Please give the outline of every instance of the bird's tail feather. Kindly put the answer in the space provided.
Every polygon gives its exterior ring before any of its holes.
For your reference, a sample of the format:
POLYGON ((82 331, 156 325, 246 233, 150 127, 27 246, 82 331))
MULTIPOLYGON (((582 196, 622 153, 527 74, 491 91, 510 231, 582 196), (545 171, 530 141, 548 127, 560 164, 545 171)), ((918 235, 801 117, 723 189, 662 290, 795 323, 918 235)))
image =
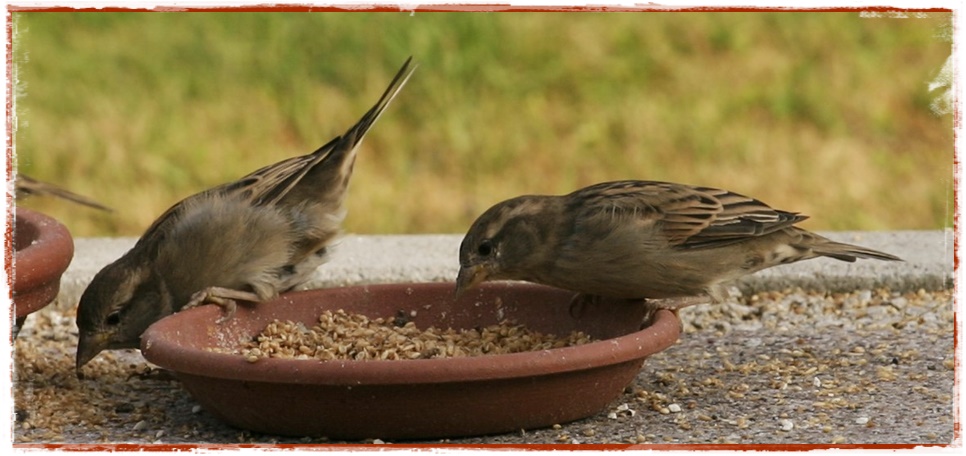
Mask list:
POLYGON ((346 132, 343 137, 352 144, 352 148, 358 145, 366 133, 378 119, 408 81, 417 66, 411 65, 412 57, 409 57, 404 63, 377 103, 364 115, 360 121, 346 132))
POLYGON ((304 201, 308 195, 321 190, 338 193, 343 191, 351 174, 355 159, 355 152, 365 135, 410 78, 415 68, 410 57, 406 61, 382 95, 372 108, 364 114, 360 120, 342 135, 330 141, 312 153, 304 156, 291 159, 293 168, 299 168, 297 172, 293 172, 270 192, 266 193, 261 200, 273 203, 284 198, 294 201, 304 201), (304 181, 308 185, 298 185, 304 181), (331 182, 336 179, 342 182, 331 182))
POLYGON ((850 244, 826 240, 827 241, 810 247, 816 255, 829 257, 843 261, 853 262, 860 258, 865 259, 874 259, 888 261, 903 261, 899 257, 880 251, 850 244))
POLYGON ((410 65, 413 57, 409 57, 404 63, 380 98, 370 110, 365 113, 360 120, 341 136, 334 139, 313 153, 321 155, 316 161, 326 161, 334 159, 340 161, 339 155, 352 154, 370 129, 398 94, 409 79, 416 67, 410 65))
POLYGON ((16 177, 15 184, 16 193, 18 197, 24 197, 28 195, 47 195, 56 197, 93 208, 109 212, 114 210, 97 202, 89 198, 75 193, 55 185, 34 179, 23 174, 18 173, 16 177))

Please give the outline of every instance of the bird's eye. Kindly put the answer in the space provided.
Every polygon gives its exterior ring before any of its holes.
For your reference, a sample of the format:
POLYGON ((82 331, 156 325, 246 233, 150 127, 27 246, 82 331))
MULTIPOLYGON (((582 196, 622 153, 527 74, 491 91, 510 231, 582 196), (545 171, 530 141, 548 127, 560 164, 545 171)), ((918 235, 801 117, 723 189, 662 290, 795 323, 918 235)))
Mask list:
POLYGON ((109 325, 114 326, 120 323, 120 317, 119 312, 115 312, 113 313, 112 313, 107 317, 106 322, 109 325))
POLYGON ((479 245, 477 249, 477 253, 481 256, 485 257, 490 255, 492 253, 493 249, 491 242, 488 240, 483 240, 479 245))

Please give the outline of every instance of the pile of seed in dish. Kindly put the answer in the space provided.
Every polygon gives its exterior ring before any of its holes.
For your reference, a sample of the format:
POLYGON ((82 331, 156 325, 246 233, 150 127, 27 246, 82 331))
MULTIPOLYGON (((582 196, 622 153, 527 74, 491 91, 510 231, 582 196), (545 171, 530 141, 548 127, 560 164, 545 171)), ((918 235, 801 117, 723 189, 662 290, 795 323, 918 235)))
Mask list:
POLYGON ((588 335, 575 330, 565 337, 531 331, 522 325, 514 325, 506 322, 477 329, 440 329, 433 327, 421 330, 413 322, 391 317, 371 319, 364 315, 347 313, 343 310, 327 311, 320 316, 318 323, 311 328, 296 322, 275 320, 242 349, 242 355, 251 363, 267 357, 330 360, 400 360, 474 356, 535 351, 583 344, 593 341, 588 335))

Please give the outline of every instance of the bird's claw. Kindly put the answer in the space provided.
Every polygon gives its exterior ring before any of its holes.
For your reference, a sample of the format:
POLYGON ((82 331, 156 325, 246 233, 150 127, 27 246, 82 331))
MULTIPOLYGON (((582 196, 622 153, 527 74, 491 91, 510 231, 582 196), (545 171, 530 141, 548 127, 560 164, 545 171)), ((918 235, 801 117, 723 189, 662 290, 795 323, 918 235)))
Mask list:
POLYGON ((216 304, 220 306, 224 309, 223 315, 216 320, 216 324, 221 324, 231 319, 234 315, 237 309, 237 303, 234 299, 211 296, 208 302, 216 304))
POLYGON ((568 311, 571 317, 575 319, 580 319, 584 314, 588 308, 596 304, 600 301, 600 296, 580 293, 572 297, 568 311))
POLYGON ((141 371, 135 371, 128 375, 127 380, 128 382, 133 378, 137 378, 143 380, 160 380, 165 381, 176 380, 177 378, 172 372, 166 369, 151 367, 150 366, 141 371))
MULTIPOLYGON (((675 317, 679 317, 679 310, 685 307, 701 304, 707 304, 715 301, 709 296, 687 296, 683 297, 662 299, 650 299, 645 301, 645 308, 641 328, 643 329, 652 325, 656 316, 657 311, 664 309, 671 311, 675 317)), ((679 321, 681 328, 678 329, 683 330, 683 323, 679 321)))
POLYGON ((193 294, 191 298, 184 308, 194 307, 204 304, 215 304, 221 306, 224 310, 224 314, 215 322, 220 324, 230 320, 234 315, 237 309, 237 299, 255 302, 261 300, 254 293, 218 287, 210 287, 193 294))

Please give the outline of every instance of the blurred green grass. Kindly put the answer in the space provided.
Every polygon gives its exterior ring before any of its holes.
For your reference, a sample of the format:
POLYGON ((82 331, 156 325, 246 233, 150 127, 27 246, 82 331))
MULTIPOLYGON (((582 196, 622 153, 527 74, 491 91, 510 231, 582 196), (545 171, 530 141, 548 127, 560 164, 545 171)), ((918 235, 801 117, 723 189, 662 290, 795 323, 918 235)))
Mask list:
POLYGON ((75 236, 138 235, 165 209, 182 198, 290 156, 308 153, 352 125, 376 99, 407 56, 413 55, 420 68, 364 142, 350 188, 347 233, 462 233, 479 213, 498 201, 524 193, 563 193, 600 181, 632 178, 663 180, 722 187, 757 197, 773 206, 812 215, 806 226, 813 229, 935 229, 953 224, 953 119, 930 112, 935 95, 926 88, 950 53, 950 14, 933 13, 917 19, 863 18, 857 13, 415 13, 14 13, 14 61, 18 79, 16 159, 22 172, 94 198, 117 209, 109 215, 38 196, 20 203, 62 219, 75 236))

